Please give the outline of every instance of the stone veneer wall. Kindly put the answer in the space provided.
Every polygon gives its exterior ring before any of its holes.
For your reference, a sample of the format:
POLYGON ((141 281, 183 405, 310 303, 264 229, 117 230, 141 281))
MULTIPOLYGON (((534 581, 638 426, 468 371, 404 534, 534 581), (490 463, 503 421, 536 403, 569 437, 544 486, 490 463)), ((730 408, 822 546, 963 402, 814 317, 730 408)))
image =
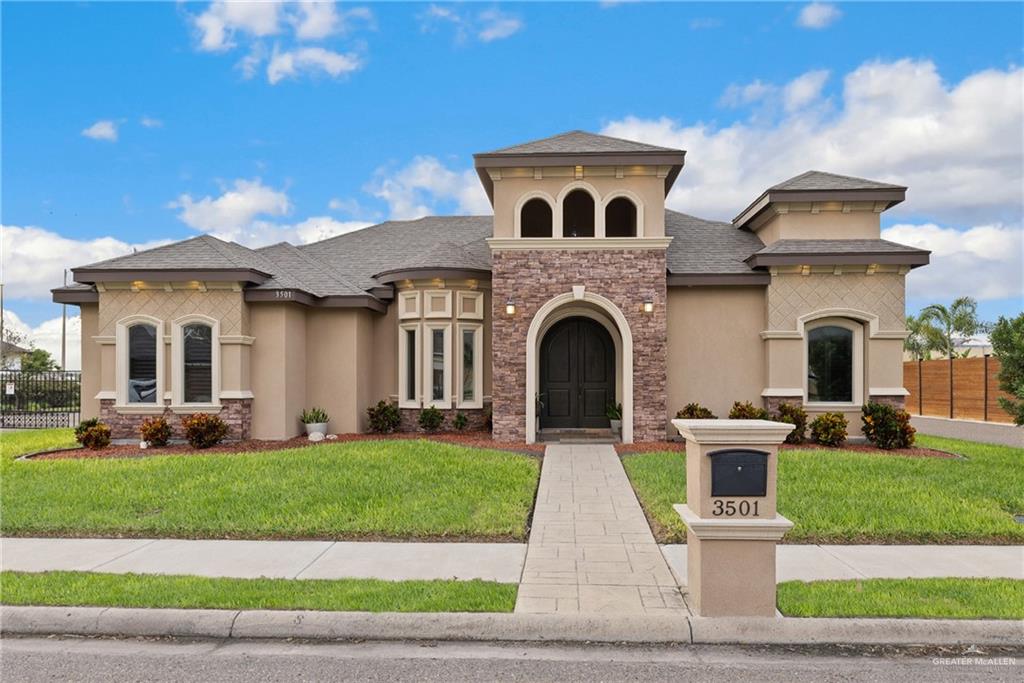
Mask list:
POLYGON ((497 251, 492 254, 492 383, 494 438, 500 441, 523 441, 526 435, 526 338, 530 324, 540 307, 555 296, 571 292, 574 285, 584 285, 587 292, 601 295, 614 303, 626 318, 633 338, 634 442, 664 440, 666 427, 667 322, 666 313, 666 259, 664 249, 633 250, 519 250, 497 251), (505 314, 505 303, 511 296, 517 311, 512 317, 505 314), (642 303, 646 300, 654 301, 654 313, 643 314, 642 303))
POLYGON ((801 397, 779 396, 765 396, 763 399, 764 408, 770 413, 774 414, 782 404, 789 404, 797 406, 802 406, 803 402, 801 397))
MULTIPOLYGON (((468 421, 464 431, 483 431, 487 429, 487 420, 486 409, 454 409, 450 410, 442 410, 444 420, 439 431, 456 431, 453 422, 457 413, 463 413, 468 421)), ((400 408, 401 423, 399 428, 399 432, 418 432, 423 431, 418 422, 422 408, 400 408)))
MULTIPOLYGON (((155 415, 149 414, 121 413, 115 410, 113 399, 102 399, 100 403, 100 420, 111 428, 111 439, 140 439, 139 428, 144 420, 155 415)), ((221 399, 222 406, 218 416, 228 424, 230 429, 227 439, 232 440, 247 440, 250 436, 252 413, 252 399, 221 399)), ((163 415, 171 426, 173 439, 185 439, 181 420, 189 414, 178 414, 166 406, 163 415)))
POLYGON ((900 395, 871 395, 868 400, 869 402, 888 405, 898 409, 904 409, 906 396, 900 395))

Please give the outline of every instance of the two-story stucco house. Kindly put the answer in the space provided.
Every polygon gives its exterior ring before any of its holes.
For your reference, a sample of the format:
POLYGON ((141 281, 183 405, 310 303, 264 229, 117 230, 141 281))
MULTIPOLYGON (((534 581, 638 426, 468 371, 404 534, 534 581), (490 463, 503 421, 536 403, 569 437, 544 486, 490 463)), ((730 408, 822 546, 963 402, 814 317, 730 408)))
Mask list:
POLYGON ((366 429, 365 408, 383 398, 397 401, 409 430, 427 405, 468 416, 473 427, 492 409, 495 439, 532 441, 567 430, 608 428, 607 404, 621 403, 623 442, 661 440, 675 411, 694 400, 724 416, 735 399, 773 406, 783 401, 802 403, 810 413, 839 409, 853 420, 866 400, 903 403, 904 275, 928 261, 928 253, 880 239, 880 213, 905 199, 906 187, 812 171, 769 187, 729 223, 701 219, 666 209, 664 199, 683 169, 686 152, 576 131, 474 156, 476 168, 495 212, 492 216, 440 216, 389 222, 300 247, 285 243, 254 249, 204 236, 74 269, 75 285, 54 290, 54 300, 81 306, 84 416, 101 416, 120 438, 133 438, 139 421, 150 414, 220 413, 240 437, 283 439, 300 433, 299 410, 315 405, 329 410, 332 432, 357 432, 366 429))

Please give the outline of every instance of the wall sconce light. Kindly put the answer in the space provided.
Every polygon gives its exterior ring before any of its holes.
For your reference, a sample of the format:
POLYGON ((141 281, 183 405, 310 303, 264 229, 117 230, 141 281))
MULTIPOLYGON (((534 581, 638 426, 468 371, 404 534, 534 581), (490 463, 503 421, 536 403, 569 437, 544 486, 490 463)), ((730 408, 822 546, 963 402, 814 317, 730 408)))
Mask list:
POLYGON ((654 309, 654 302, 650 300, 643 301, 643 311, 645 314, 649 314, 653 313, 654 309))
POLYGON ((802 276, 807 276, 811 274, 811 266, 809 265, 802 265, 800 271, 802 276))
POLYGON ((516 310, 516 306, 514 301, 511 297, 506 301, 505 310, 506 314, 509 316, 515 315, 516 310))

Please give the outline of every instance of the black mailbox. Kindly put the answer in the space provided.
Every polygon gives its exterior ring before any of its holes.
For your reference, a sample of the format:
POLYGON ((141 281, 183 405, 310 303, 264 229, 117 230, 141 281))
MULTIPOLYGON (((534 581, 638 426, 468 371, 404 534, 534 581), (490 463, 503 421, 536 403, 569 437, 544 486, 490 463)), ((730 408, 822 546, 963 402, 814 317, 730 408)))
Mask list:
POLYGON ((711 497, 735 496, 765 496, 767 487, 767 469, 768 453, 754 450, 736 449, 730 449, 712 452, 708 455, 711 459, 711 497))

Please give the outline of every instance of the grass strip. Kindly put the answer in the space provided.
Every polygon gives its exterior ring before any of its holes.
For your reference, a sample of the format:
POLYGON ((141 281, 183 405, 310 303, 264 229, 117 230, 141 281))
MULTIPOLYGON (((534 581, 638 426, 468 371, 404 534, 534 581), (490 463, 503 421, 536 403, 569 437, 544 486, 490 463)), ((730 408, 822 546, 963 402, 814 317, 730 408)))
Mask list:
POLYGON ((191 576, 123 574, 58 571, 38 573, 5 571, 0 574, 0 602, 10 605, 91 606, 160 608, 258 609, 387 612, 511 612, 515 607, 517 585, 475 580, 387 581, 370 579, 310 580, 217 578, 191 576))

